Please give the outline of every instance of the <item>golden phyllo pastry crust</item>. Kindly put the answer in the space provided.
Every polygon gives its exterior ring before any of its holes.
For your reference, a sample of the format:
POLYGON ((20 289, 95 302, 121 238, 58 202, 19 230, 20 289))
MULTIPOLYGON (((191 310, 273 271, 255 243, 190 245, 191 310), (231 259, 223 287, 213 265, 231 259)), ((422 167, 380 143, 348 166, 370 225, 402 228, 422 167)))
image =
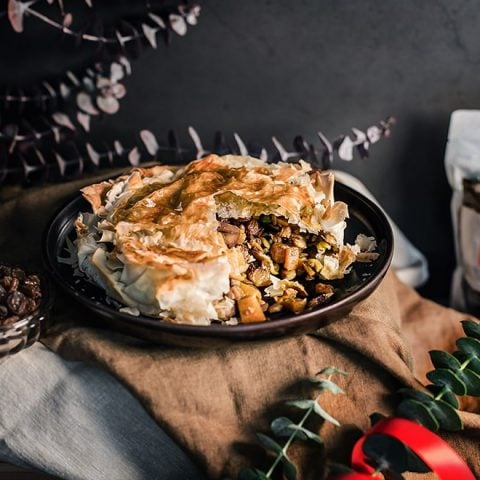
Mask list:
MULTIPOLYGON (((226 321, 230 323, 251 318, 241 307, 258 308, 265 313, 279 297, 269 296, 268 291, 280 282, 291 281, 284 275, 288 271, 309 281, 342 278, 359 252, 358 246, 343 245, 343 236, 348 210, 346 205, 333 199, 333 174, 314 171, 306 162, 269 164, 261 160, 245 156, 222 156, 210 155, 182 167, 157 166, 145 169, 139 168, 119 178, 86 187, 81 191, 91 205, 92 213, 81 213, 76 222, 78 267, 89 279, 103 288, 109 296, 128 307, 128 311, 166 319, 173 322, 206 325, 214 321, 226 321), (256 290, 249 295, 238 293, 244 284, 256 290), (313 257, 307 245, 313 238, 317 246, 313 257), (307 260, 316 267, 314 277, 307 267, 307 260), (305 249, 294 247, 294 242, 305 242, 305 249), (253 281, 249 279, 252 269, 257 269, 253 281), (290 264, 294 266, 293 270, 284 268, 290 264), (272 260, 271 251, 278 256, 272 260), (290 237, 280 237, 288 232, 290 237), (263 278, 259 269, 264 269, 263 278)), ((252 322, 264 320, 258 309, 252 322)))

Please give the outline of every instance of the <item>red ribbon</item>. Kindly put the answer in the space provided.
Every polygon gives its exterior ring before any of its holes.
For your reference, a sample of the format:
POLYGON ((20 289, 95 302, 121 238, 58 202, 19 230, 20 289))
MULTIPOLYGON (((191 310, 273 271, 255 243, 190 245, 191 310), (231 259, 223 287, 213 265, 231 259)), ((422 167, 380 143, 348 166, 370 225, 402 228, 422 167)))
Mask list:
POLYGON ((372 479, 371 474, 376 470, 367 463, 367 458, 363 451, 363 444, 368 436, 375 433, 388 435, 397 439, 407 446, 420 457, 427 466, 437 475, 440 480, 475 480, 474 475, 464 461, 453 448, 431 431, 416 423, 402 418, 387 418, 379 422, 357 441, 352 452, 352 467, 356 472, 341 474, 333 478, 337 480, 361 480, 372 479))

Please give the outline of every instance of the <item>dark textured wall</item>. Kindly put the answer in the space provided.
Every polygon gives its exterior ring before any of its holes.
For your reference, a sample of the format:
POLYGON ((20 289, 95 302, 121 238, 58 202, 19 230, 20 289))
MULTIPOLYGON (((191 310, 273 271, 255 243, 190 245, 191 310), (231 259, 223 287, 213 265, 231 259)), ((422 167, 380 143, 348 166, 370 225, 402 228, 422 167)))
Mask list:
MULTIPOLYGON (((246 138, 266 143, 273 134, 286 143, 299 133, 313 140, 318 128, 332 138, 354 126, 363 128, 389 115, 398 118, 392 138, 374 146, 369 161, 337 162, 335 166, 355 174, 367 185, 410 238, 428 257, 433 278, 423 292, 436 298, 446 298, 454 262, 449 211, 449 189, 444 173, 443 158, 450 112, 457 108, 478 108, 480 100, 480 3, 476 0, 316 0, 300 1, 278 0, 199 0, 202 10, 198 26, 191 28, 186 38, 175 37, 170 46, 144 52, 133 64, 133 74, 126 82, 128 93, 117 115, 95 124, 94 135, 103 139, 122 138, 131 140, 139 129, 147 127, 162 137, 170 127, 184 133, 188 125, 194 125, 205 137, 212 137, 215 130, 236 131, 246 138)), ((60 72, 64 65, 81 65, 93 50, 74 49, 68 39, 61 40, 35 19, 26 19, 26 33, 16 36, 3 17, 0 35, 0 79, 2 83, 23 82, 60 72)), ((94 0, 94 4, 102 5, 112 19, 119 14, 117 2, 94 0)), ((143 2, 122 2, 122 9, 141 8, 143 2)))

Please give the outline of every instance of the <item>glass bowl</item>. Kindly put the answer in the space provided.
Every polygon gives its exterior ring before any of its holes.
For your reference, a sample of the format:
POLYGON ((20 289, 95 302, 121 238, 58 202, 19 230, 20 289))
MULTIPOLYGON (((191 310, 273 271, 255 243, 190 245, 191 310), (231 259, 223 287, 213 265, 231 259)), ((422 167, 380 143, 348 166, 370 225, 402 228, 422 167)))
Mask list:
POLYGON ((39 274, 40 279, 40 283, 42 291, 42 299, 37 310, 30 314, 21 318, 12 324, 6 325, 0 325, 0 360, 10 355, 18 352, 30 346, 39 339, 41 334, 46 331, 48 323, 50 310, 52 305, 52 300, 51 288, 46 278, 39 274))

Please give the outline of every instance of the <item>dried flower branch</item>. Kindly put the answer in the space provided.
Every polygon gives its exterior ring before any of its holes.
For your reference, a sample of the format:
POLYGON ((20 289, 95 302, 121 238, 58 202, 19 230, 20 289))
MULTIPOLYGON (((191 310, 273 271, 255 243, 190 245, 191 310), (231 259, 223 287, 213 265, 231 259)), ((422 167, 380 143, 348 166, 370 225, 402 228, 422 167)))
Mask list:
MULTIPOLYGON (((141 143, 125 149, 117 139, 112 149, 108 147, 99 153, 89 142, 83 147, 75 146, 75 152, 85 151, 84 155, 80 153, 68 158, 67 165, 73 166, 82 162, 85 166, 96 169, 110 166, 129 165, 136 166, 143 162, 160 161, 167 163, 183 163, 196 158, 200 158, 210 153, 223 154, 237 154, 257 156, 272 162, 285 158, 289 161, 297 161, 301 159, 311 162, 315 168, 324 168, 321 160, 325 153, 330 154, 327 148, 320 155, 312 145, 308 145, 300 136, 295 137, 293 143, 296 152, 288 152, 274 136, 272 141, 274 149, 269 152, 264 146, 258 146, 245 142, 238 133, 233 133, 233 142, 229 143, 223 132, 216 132, 213 141, 213 146, 210 150, 205 147, 198 133, 193 127, 188 127, 188 133, 192 146, 183 145, 175 132, 169 131, 165 142, 158 141, 155 135, 150 130, 142 130, 139 135, 141 143)), ((25 133, 12 126, 0 134, 0 145, 2 140, 9 145, 10 154, 7 162, 3 160, 0 150, 0 181, 22 181, 28 183, 33 181, 24 166, 32 152, 43 152, 44 157, 59 162, 54 158, 62 144, 55 148, 51 144, 44 148, 35 144, 34 140, 44 137, 53 137, 57 144, 76 128, 76 121, 88 121, 90 114, 79 112, 86 117, 74 119, 59 111, 53 114, 51 120, 44 118, 45 130, 39 130, 29 126, 25 133), (18 153, 19 145, 23 145, 22 152, 18 153), (18 172, 25 174, 19 177, 18 172)), ((46 181, 59 181, 64 177, 57 175, 34 176, 46 181)), ((48 167, 49 161, 37 166, 36 172, 48 167)), ((80 167, 75 172, 80 175, 84 170, 80 167)), ((329 141, 324 137, 321 145, 329 141)), ((69 145, 76 145, 72 141, 69 145)))
MULTIPOLYGON (((200 5, 181 5, 177 7, 176 11, 165 14, 158 12, 150 12, 148 21, 142 23, 140 32, 131 24, 124 22, 133 33, 123 34, 118 28, 115 32, 115 36, 110 37, 102 35, 98 35, 74 30, 70 28, 73 18, 71 14, 65 12, 63 2, 59 0, 60 11, 62 18, 62 24, 33 8, 34 1, 9 0, 8 7, 8 18, 13 29, 18 33, 24 32, 24 16, 34 17, 46 24, 79 41, 86 41, 106 45, 116 45, 124 48, 126 44, 144 39, 153 47, 157 47, 156 37, 159 32, 169 29, 181 36, 185 35, 187 31, 187 25, 193 26, 197 24, 200 11, 200 5)), ((92 6, 90 1, 86 1, 87 5, 92 6)))

